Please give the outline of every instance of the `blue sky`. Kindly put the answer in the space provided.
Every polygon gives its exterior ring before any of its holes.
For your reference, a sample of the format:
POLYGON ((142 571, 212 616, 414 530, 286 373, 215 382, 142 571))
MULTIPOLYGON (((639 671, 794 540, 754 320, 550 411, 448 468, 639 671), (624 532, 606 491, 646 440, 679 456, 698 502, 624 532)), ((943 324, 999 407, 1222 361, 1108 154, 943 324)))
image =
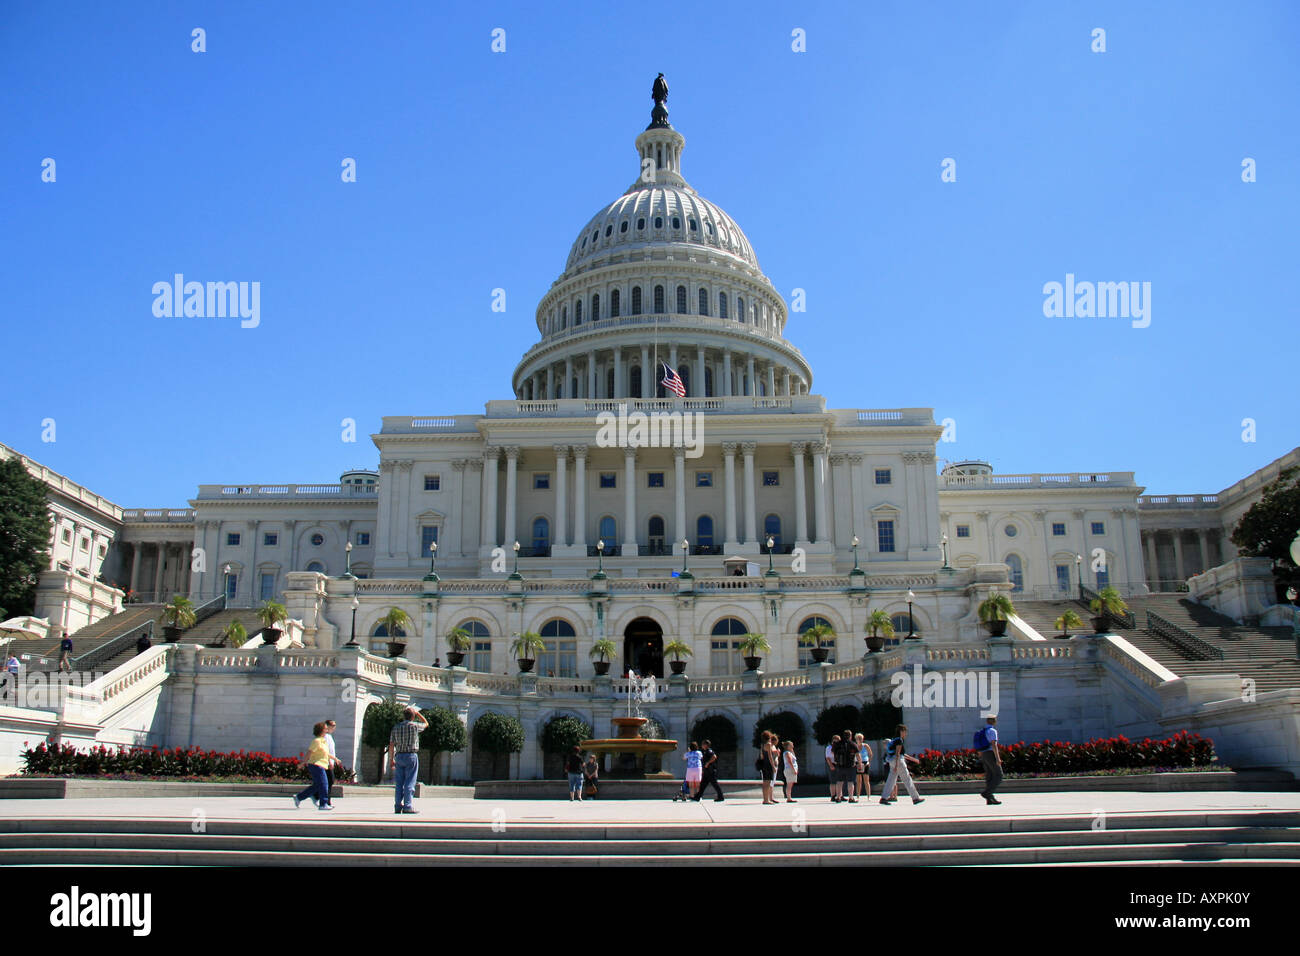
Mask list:
POLYGON ((647 124, 653 75, 668 75, 672 124, 687 137, 683 174, 743 226, 778 291, 806 290, 808 311, 791 315, 786 335, 805 352, 831 408, 931 407, 957 424, 957 442, 938 446, 942 458, 990 458, 999 472, 1133 470, 1151 493, 1216 491, 1296 445, 1296 222, 1300 220, 1300 5, 1289 3, 873 3, 714 3, 664 7, 644 4, 246 3, 3 4, 0 8, 0 261, 6 379, 0 440, 128 507, 182 507, 202 482, 332 482, 344 468, 374 464, 381 415, 479 413, 488 399, 509 397, 512 368, 537 337, 533 307, 558 274, 577 231, 637 176, 633 138, 647 124), (152 285, 180 272, 193 279, 261 282, 261 325, 243 330, 237 320, 154 317, 152 285), (1151 326, 1138 330, 1122 318, 1045 318, 1042 287, 1070 273, 1080 280, 1151 282, 1151 326), (343 417, 358 421, 358 444, 339 440, 343 417), (340 182, 342 158, 357 159, 357 183, 340 182), (207 52, 191 52, 192 28, 205 29, 207 52), (1258 182, 1242 183, 1243 158, 1256 160, 1258 182), (507 312, 490 311, 495 287, 507 290, 507 312), (957 182, 940 182, 943 159, 956 160, 957 182), (791 51, 793 29, 806 30, 807 53, 791 51), (490 50, 495 27, 506 29, 506 53, 490 50), (44 158, 56 160, 56 182, 41 182, 44 158), (1242 419, 1256 421, 1256 442, 1242 442, 1242 419), (1106 53, 1091 52, 1096 27, 1106 30, 1106 53), (55 419, 55 442, 42 442, 42 420, 55 419))

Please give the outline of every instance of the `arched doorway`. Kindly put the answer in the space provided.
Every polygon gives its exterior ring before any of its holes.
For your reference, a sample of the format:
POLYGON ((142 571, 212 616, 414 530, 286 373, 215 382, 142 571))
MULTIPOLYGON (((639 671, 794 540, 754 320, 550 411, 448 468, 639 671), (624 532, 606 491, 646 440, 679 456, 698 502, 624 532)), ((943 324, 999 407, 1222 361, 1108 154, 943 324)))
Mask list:
POLYGON ((625 630, 624 655, 624 670, 636 670, 640 676, 654 675, 657 679, 664 677, 663 658, 663 636, 661 626, 651 618, 641 617, 632 621, 625 630))

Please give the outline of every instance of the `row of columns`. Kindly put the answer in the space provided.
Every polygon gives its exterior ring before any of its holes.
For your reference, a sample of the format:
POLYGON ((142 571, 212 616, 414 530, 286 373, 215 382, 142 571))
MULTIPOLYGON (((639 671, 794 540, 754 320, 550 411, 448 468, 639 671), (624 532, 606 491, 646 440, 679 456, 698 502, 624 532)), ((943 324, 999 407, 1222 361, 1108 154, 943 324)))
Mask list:
POLYGON ((191 547, 186 543, 164 542, 133 542, 129 589, 134 592, 140 591, 140 575, 143 553, 146 548, 151 547, 156 551, 156 558, 151 590, 156 600, 163 600, 163 592, 189 593, 188 567, 191 547), (171 569, 165 572, 165 567, 170 561, 171 569))
MULTIPOLYGON (((527 389, 521 384, 521 398, 535 400, 562 398, 610 399, 615 398, 652 398, 656 396, 660 375, 657 365, 652 367, 650 346, 641 346, 639 350, 641 378, 639 395, 631 395, 631 362, 625 362, 622 348, 613 349, 606 358, 599 358, 596 350, 587 350, 585 357, 572 355, 552 362, 534 372, 527 380, 527 389), (613 394, 609 394, 608 375, 611 368, 614 374, 613 394)), ((799 394, 807 394, 807 384, 801 379, 793 377, 789 368, 781 366, 778 381, 778 363, 759 359, 754 353, 734 353, 730 350, 722 350, 721 359, 708 360, 704 346, 694 348, 694 356, 679 356, 691 364, 688 398, 705 397, 706 367, 713 373, 712 397, 753 396, 758 394, 760 369, 765 382, 764 394, 768 396, 799 394), (738 359, 733 368, 733 353, 738 359)), ((675 370, 680 368, 678 347, 672 344, 668 349, 667 364, 675 370)))
MULTIPOLYGON (((1174 559, 1176 583, 1185 582, 1189 576, 1183 545, 1184 530, 1176 529, 1168 531, 1149 530, 1142 533, 1145 551, 1146 577, 1149 585, 1158 590, 1162 579, 1158 563, 1157 536, 1168 535, 1172 540, 1174 559)), ((1220 561, 1224 561, 1237 552, 1231 544, 1226 533, 1219 529, 1190 529, 1196 535, 1200 561, 1199 573, 1210 569, 1209 546, 1210 534, 1218 538, 1220 561)))
MULTIPOLYGON (((490 446, 484 454, 481 540, 490 548, 518 540, 517 515, 518 479, 521 446, 490 446), (506 465, 503 540, 497 536, 499 458, 504 454, 506 465)), ((721 445, 724 461, 724 527, 726 548, 758 544, 754 455, 758 444, 726 442, 721 445), (743 539, 737 531, 736 451, 743 455, 743 539)), ((806 453, 812 455, 815 523, 818 542, 832 542, 828 516, 827 444, 795 442, 790 445, 795 477, 795 543, 805 544, 811 541, 807 524, 806 453)), ((586 464, 588 445, 555 445, 555 526, 550 540, 557 546, 569 545, 568 527, 567 468, 570 453, 575 459, 575 494, 573 546, 586 548, 586 464)), ((636 509, 637 449, 624 449, 624 513, 622 546, 635 549, 637 542, 638 515, 636 509)), ((674 449, 674 544, 690 537, 686 522, 685 449, 674 449)))

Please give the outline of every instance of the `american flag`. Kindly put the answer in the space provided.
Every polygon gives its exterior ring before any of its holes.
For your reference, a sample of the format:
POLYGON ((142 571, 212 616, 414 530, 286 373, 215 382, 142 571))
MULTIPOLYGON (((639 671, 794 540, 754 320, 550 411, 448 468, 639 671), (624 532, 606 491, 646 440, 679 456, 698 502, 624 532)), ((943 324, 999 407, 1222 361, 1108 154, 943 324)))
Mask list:
POLYGON ((666 363, 661 363, 665 371, 664 376, 660 383, 664 386, 666 390, 673 393, 679 397, 685 397, 686 393, 686 389, 681 379, 675 370, 671 369, 666 363))

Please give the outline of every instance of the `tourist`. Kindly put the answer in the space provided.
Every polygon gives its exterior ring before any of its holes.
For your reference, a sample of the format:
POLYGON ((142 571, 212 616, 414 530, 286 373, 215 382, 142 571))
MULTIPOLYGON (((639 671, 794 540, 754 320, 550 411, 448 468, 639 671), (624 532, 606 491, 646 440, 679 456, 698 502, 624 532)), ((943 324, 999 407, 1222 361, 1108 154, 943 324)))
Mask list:
POLYGON ((783 743, 782 763, 783 767, 783 784, 786 803, 798 802, 791 797, 798 777, 798 761, 794 749, 794 743, 788 740, 783 743))
POLYGON ((986 779, 985 787, 981 794, 989 805, 1000 805, 1001 801, 996 799, 995 791, 1004 778, 996 728, 996 716, 987 716, 986 725, 976 733, 976 742, 986 779))
POLYGON ((841 801, 841 787, 834 760, 834 754, 836 746, 840 741, 840 736, 838 734, 833 735, 825 750, 825 759, 832 803, 837 803, 841 801))
POLYGON ((845 729, 839 737, 839 742, 834 751, 835 771, 841 788, 842 802, 857 803, 855 792, 856 766, 858 751, 851 731, 845 729))
POLYGON ((325 740, 326 726, 325 722, 317 722, 313 728, 313 738, 306 758, 312 782, 308 787, 292 797, 295 808, 299 807, 302 800, 310 796, 320 810, 333 810, 327 780, 327 770, 330 760, 328 745, 325 740))
POLYGON ((407 706, 403 714, 404 720, 396 724, 391 731, 388 749, 389 760, 392 767, 395 792, 395 814, 417 814, 413 806, 414 789, 419 765, 418 754, 420 733, 428 726, 428 722, 415 707, 407 706))
POLYGON ((20 663, 17 657, 11 653, 5 665, 5 670, 8 675, 4 693, 4 699, 8 699, 9 695, 9 689, 12 687, 15 691, 16 697, 19 678, 20 663))
POLYGON ((598 778, 600 766, 594 753, 589 752, 583 765, 584 785, 583 796, 593 798, 598 794, 598 778))
POLYGON ((574 744, 566 758, 565 765, 569 787, 569 798, 570 802, 583 800, 582 790, 583 786, 583 764, 580 747, 574 744))
POLYGON ((58 672, 66 670, 71 674, 70 655, 73 648, 73 641, 65 630, 60 645, 60 656, 58 662, 58 672))
POLYGON ((919 797, 906 762, 919 763, 917 759, 906 753, 905 744, 907 733, 907 725, 900 724, 897 728, 897 736, 890 743, 894 755, 891 766, 890 773, 882 792, 881 805, 888 805, 895 801, 896 797, 888 796, 898 783, 905 786, 912 798, 914 805, 923 802, 924 798, 919 797))
POLYGON ((435 657, 435 659, 432 666, 435 668, 440 668, 441 666, 440 661, 440 657, 435 657))
POLYGON ((775 775, 776 763, 773 754, 775 749, 772 743, 773 735, 770 731, 764 730, 760 741, 759 756, 756 762, 756 767, 760 772, 763 800, 763 805, 777 804, 773 792, 773 783, 775 775))
POLYGON ((858 733, 853 737, 858 749, 857 759, 855 768, 857 777, 857 793, 859 797, 871 798, 870 779, 870 765, 872 752, 862 733, 858 733))
POLYGON ((330 759, 330 763, 327 769, 327 778, 331 795, 334 782, 334 770, 337 766, 340 770, 344 767, 342 763, 337 757, 333 733, 337 725, 333 719, 325 720, 326 730, 325 738, 327 745, 330 759))
POLYGON ((688 796, 693 800, 698 800, 697 796, 702 778, 702 753, 697 742, 692 741, 687 752, 683 757, 686 763, 685 781, 688 787, 688 796))
POLYGON ((696 802, 700 801, 707 787, 712 786, 716 794, 713 802, 722 802, 724 798, 717 776, 718 754, 712 749, 710 740, 706 739, 702 741, 702 776, 700 785, 694 798, 696 802))

